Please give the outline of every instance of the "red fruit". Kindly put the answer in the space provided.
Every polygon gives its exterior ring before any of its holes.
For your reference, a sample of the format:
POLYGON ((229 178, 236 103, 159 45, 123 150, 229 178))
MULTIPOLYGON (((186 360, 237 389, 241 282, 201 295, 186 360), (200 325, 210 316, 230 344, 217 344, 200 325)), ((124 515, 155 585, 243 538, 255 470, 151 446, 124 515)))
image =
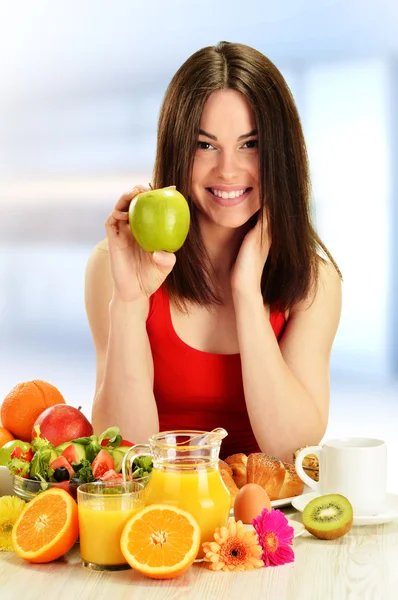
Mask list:
POLYGON ((22 448, 17 446, 18 447, 15 447, 11 454, 11 459, 15 458, 23 460, 29 462, 31 462, 34 454, 32 448, 31 448, 26 452, 24 452, 22 448))
POLYGON ((65 457, 61 456, 50 463, 50 468, 54 470, 60 467, 65 467, 68 471, 71 479, 73 477, 74 473, 73 467, 71 465, 65 457))
POLYGON ((110 455, 106 450, 101 450, 96 457, 93 462, 91 466, 94 478, 99 478, 103 476, 108 470, 116 468, 113 459, 110 455))
POLYGON ((82 437, 88 437, 93 435, 93 428, 91 424, 80 410, 71 406, 64 404, 59 404, 50 407, 40 414, 36 420, 32 431, 32 440, 37 436, 35 426, 40 425, 40 436, 47 439, 53 446, 58 446, 63 443, 69 441, 82 437))
POLYGON ((34 454, 34 452, 32 448, 29 449, 29 450, 22 455, 22 459, 26 461, 31 462, 33 458, 34 454))
POLYGON ((74 463, 78 463, 80 462, 79 457, 75 448, 73 444, 71 444, 65 448, 61 455, 62 456, 71 464, 74 462, 74 463))
POLYGON ((13 459, 15 458, 20 459, 21 455, 23 454, 23 450, 19 447, 16 447, 11 453, 10 458, 13 459))
POLYGON ((120 481, 120 482, 124 481, 124 476, 120 473, 116 473, 114 469, 110 469, 107 471, 103 474, 104 475, 97 477, 103 481, 120 481))

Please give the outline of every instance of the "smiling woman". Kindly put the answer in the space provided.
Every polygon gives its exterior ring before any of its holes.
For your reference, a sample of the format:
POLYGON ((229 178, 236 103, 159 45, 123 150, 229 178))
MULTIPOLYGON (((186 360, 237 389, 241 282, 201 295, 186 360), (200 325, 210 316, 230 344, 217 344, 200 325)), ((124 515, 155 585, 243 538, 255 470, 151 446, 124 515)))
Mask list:
POLYGON ((145 252, 135 241, 128 224, 128 210, 132 199, 147 188, 138 185, 121 197, 106 222, 107 239, 97 245, 90 258, 86 275, 86 307, 97 356, 96 391, 93 408, 93 425, 98 431, 116 423, 126 437, 142 443, 159 430, 224 428, 230 433, 222 445, 221 456, 237 453, 268 452, 290 463, 293 451, 305 445, 319 443, 327 426, 329 399, 329 356, 339 322, 341 306, 341 280, 339 270, 318 236, 310 219, 310 183, 306 148, 299 116, 288 86, 276 66, 260 52, 243 44, 222 43, 196 51, 178 70, 167 89, 159 119, 157 152, 152 181, 155 190, 173 185, 187 198, 192 222, 185 244, 174 254, 165 252, 145 252))
POLYGON ((223 89, 213 93, 206 102, 201 119, 201 126, 192 170, 191 187, 192 200, 198 209, 198 215, 203 221, 230 228, 238 228, 245 225, 260 208, 259 179, 258 140, 253 112, 244 95, 232 89, 223 89), (225 207, 236 207, 228 212, 225 207), (242 130, 249 132, 241 134, 242 130))

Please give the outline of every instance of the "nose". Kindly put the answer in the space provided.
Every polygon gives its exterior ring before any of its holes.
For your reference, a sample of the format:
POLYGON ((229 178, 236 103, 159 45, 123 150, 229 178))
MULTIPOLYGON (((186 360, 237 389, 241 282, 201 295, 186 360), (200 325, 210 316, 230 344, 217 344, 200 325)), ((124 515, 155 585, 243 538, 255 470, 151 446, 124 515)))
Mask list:
POLYGON ((239 166, 237 157, 235 152, 231 151, 226 151, 224 150, 219 153, 218 157, 217 168, 218 173, 221 178, 227 181, 233 180, 237 175, 239 171, 239 166))

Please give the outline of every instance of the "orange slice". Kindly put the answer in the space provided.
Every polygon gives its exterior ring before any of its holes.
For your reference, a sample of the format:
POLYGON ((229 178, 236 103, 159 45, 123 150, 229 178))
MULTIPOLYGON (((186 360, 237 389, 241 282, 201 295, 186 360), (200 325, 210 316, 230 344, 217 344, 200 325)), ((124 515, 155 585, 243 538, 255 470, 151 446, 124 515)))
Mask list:
POLYGON ((200 546, 201 531, 198 524, 191 514, 183 510, 173 506, 159 504, 151 505, 140 510, 127 521, 121 537, 121 551, 130 566, 142 574, 155 579, 170 579, 183 574, 193 563, 198 553, 200 546))
POLYGON ((25 506, 13 528, 12 535, 12 542, 14 550, 18 556, 32 563, 45 563, 59 558, 72 548, 78 537, 78 517, 77 504, 69 494, 63 489, 55 488, 39 494, 25 506))

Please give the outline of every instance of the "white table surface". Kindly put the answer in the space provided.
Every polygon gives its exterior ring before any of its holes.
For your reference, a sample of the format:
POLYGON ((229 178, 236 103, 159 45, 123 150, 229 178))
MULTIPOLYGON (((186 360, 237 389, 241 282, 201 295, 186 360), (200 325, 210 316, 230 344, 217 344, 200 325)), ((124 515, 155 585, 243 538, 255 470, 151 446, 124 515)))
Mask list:
MULTIPOLYGON (((50 598, 56 600, 143 600, 161 599, 230 600, 260 599, 265 600, 395 600, 398 596, 398 520, 384 525, 354 527, 342 538, 332 541, 317 540, 307 532, 294 540, 295 562, 277 567, 260 568, 251 572, 235 573, 213 572, 207 569, 205 563, 195 563, 182 577, 166 581, 151 580, 131 570, 116 572, 100 572, 92 571, 81 566, 78 544, 62 558, 52 563, 39 565, 28 564, 13 553, 0 553, 0 600, 38 600, 50 598)), ((288 517, 300 521, 302 516, 291 507, 283 510, 288 517)))

